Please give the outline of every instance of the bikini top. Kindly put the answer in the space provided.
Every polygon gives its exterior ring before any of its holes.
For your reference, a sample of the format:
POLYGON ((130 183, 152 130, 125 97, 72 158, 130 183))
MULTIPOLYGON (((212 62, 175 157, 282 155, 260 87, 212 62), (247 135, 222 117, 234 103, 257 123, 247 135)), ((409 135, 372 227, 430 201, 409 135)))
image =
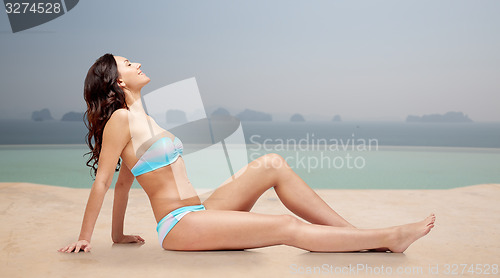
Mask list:
POLYGON ((132 167, 131 171, 134 176, 138 176, 165 166, 169 165, 177 160, 177 159, 183 152, 183 146, 181 140, 176 136, 173 141, 170 137, 161 137, 149 147, 139 159, 136 164, 132 167))

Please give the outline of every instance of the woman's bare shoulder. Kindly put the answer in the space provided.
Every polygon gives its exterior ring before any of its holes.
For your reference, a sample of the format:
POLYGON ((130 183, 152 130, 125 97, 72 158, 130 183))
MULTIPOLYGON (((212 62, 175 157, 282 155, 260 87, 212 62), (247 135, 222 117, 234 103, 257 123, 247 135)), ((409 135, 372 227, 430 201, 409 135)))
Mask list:
POLYGON ((111 115, 106 125, 119 125, 128 124, 129 111, 128 110, 124 108, 120 108, 120 109, 115 110, 111 115))
MULTIPOLYGON (((104 128, 104 134, 109 133, 105 131, 108 131, 113 134, 130 135, 129 132, 129 111, 124 108, 120 108, 122 109, 118 109, 112 113, 104 128)), ((129 137, 131 136, 126 136, 129 137)))

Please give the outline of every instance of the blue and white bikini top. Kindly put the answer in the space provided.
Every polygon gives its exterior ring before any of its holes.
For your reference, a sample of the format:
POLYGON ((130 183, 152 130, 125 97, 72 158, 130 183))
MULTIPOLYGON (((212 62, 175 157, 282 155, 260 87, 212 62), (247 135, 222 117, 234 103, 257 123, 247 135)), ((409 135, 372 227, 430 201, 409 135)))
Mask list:
POLYGON ((161 137, 145 151, 143 155, 139 159, 136 164, 132 167, 131 171, 134 176, 138 176, 165 166, 169 165, 177 160, 177 159, 183 152, 183 146, 181 140, 176 136, 173 141, 170 137, 161 137))

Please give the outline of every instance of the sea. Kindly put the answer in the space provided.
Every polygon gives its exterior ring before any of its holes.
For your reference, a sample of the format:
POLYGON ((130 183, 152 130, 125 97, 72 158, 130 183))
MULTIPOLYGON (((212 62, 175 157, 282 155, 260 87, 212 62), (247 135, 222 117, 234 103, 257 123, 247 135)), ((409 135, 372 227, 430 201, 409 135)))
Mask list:
MULTIPOLYGON (((241 122, 242 144, 226 145, 230 152, 243 154, 247 163, 267 153, 279 153, 298 175, 313 189, 444 189, 489 183, 500 183, 500 123, 417 123, 395 122, 319 122, 241 122)), ((76 188, 91 188, 93 181, 90 170, 86 165, 88 148, 85 143, 86 128, 82 122, 11 120, 0 120, 0 182, 24 182, 76 188)), ((185 156, 188 176, 194 187, 198 189, 214 190, 243 165, 230 165, 225 157, 223 149, 215 146, 185 156)), ((134 180, 133 188, 140 188, 139 184, 134 180)), ((113 185, 119 174, 115 173, 113 185)))

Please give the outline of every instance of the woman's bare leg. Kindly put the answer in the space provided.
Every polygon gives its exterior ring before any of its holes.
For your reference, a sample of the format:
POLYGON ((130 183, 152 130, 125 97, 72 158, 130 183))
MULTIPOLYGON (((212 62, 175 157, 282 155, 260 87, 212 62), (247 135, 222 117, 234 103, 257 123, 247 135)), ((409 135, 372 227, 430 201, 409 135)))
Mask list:
POLYGON ((386 247, 395 252, 403 252, 412 243, 419 238, 427 234, 434 225, 435 216, 431 215, 422 221, 405 225, 381 229, 354 229, 342 227, 336 227, 306 223, 291 215, 269 215, 247 212, 233 211, 208 210, 192 212, 183 217, 164 239, 163 248, 170 250, 214 250, 245 249, 262 247, 283 244, 300 248, 311 251, 328 252, 340 252, 357 251, 367 249, 386 247))
POLYGON ((291 211, 302 218, 314 224, 353 228, 355 227, 338 214, 309 187, 290 167, 283 157, 277 154, 271 153, 262 156, 251 162, 227 180, 203 203, 207 208, 221 210, 227 210, 250 211, 257 200, 265 191, 273 186, 278 196, 285 206, 291 211))

